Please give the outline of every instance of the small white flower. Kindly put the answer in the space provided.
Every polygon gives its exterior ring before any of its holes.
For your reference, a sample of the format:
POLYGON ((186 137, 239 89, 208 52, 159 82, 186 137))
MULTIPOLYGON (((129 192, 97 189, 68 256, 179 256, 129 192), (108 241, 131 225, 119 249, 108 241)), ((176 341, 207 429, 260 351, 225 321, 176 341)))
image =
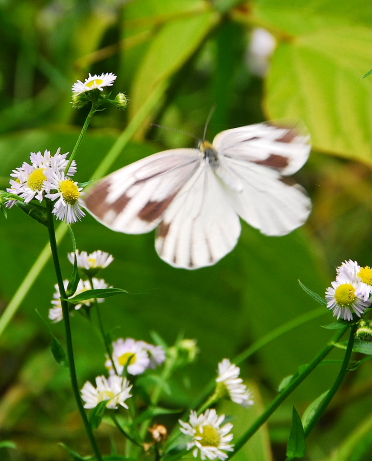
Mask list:
POLYGON ((362 267, 355 261, 350 260, 342 263, 342 265, 337 268, 338 277, 342 275, 345 275, 354 280, 362 283, 362 291, 361 296, 365 302, 370 296, 372 292, 372 269, 368 266, 362 267))
POLYGON ((109 400, 106 405, 107 408, 112 409, 117 409, 119 405, 127 409, 128 405, 124 402, 133 395, 129 394, 133 385, 129 385, 129 381, 125 378, 114 375, 106 379, 103 375, 95 378, 97 388, 93 386, 88 380, 81 390, 82 399, 85 401, 84 408, 90 409, 96 407, 101 401, 109 400))
POLYGON ((79 204, 79 199, 81 195, 82 188, 79 188, 77 183, 73 181, 63 173, 57 173, 51 170, 46 172, 48 179, 45 185, 50 192, 45 196, 53 201, 57 200, 53 209, 53 213, 58 219, 63 220, 70 224, 79 221, 85 214, 79 204), (56 193, 51 191, 56 190, 56 193))
POLYGON ((363 283, 350 276, 345 272, 340 272, 335 281, 331 283, 332 287, 327 288, 325 296, 327 301, 327 305, 328 309, 333 310, 333 315, 339 319, 340 317, 345 320, 353 320, 353 314, 355 314, 359 317, 361 317, 365 311, 371 304, 372 300, 364 300, 364 295, 365 291, 363 283))
POLYGON ((239 376, 240 372, 240 368, 235 365, 230 363, 230 360, 225 359, 218 364, 218 376, 216 381, 221 389, 221 392, 227 394, 232 401, 241 405, 246 408, 254 404, 252 397, 251 392, 249 392, 244 384, 242 384, 243 380, 239 376))
MULTIPOLYGON (((95 251, 89 255, 86 251, 82 251, 80 254, 78 250, 76 251, 77 265, 80 269, 84 269, 87 271, 92 272, 90 271, 96 272, 101 269, 106 268, 114 259, 114 257, 108 253, 104 252, 100 250, 95 251)), ((74 261, 74 252, 68 254, 68 259, 73 265, 74 261)))
POLYGON ((214 409, 208 409, 205 413, 198 416, 195 411, 191 411, 189 423, 178 420, 181 426, 180 430, 185 434, 190 436, 194 439, 186 445, 188 450, 194 448, 193 453, 194 458, 200 455, 202 460, 209 459, 219 459, 224 460, 229 456, 223 451, 233 451, 233 446, 229 443, 233 438, 233 434, 228 434, 231 430, 233 426, 230 422, 221 427, 220 426, 225 417, 224 415, 218 416, 214 409))
MULTIPOLYGON (((118 375, 122 374, 125 366, 127 366, 127 370, 129 374, 136 375, 143 373, 149 366, 150 362, 147 351, 143 347, 140 342, 138 342, 131 338, 124 339, 119 339, 113 343, 113 351, 112 355, 118 375)), ((114 372, 111 360, 108 358, 105 365, 109 370, 110 374, 114 374, 114 372)))
POLYGON ((95 89, 103 90, 103 87, 111 86, 117 77, 114 73, 109 73, 98 75, 91 76, 89 72, 89 76, 84 82, 84 83, 79 80, 73 85, 72 89, 73 93, 78 94, 95 89))
POLYGON ((150 362, 149 364, 149 368, 153 369, 157 366, 163 363, 166 359, 166 355, 164 350, 162 346, 157 346, 147 343, 144 341, 139 341, 138 344, 140 344, 144 350, 146 350, 148 354, 150 362))

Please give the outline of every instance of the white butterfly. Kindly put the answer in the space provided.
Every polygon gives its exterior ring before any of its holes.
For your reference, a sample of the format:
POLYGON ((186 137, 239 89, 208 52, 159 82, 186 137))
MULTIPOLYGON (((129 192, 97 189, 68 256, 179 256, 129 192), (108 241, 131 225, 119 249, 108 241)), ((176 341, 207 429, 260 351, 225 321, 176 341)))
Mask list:
POLYGON ((140 234, 149 232, 157 227, 156 250, 163 260, 175 267, 194 269, 215 264, 235 247, 241 231, 240 217, 252 226, 269 236, 285 235, 303 224, 310 214, 311 202, 302 187, 282 177, 294 173, 304 165, 310 153, 310 137, 305 134, 300 134, 292 128, 285 128, 266 123, 261 123, 220 132, 215 138, 212 145, 206 141, 201 142, 198 149, 184 148, 169 150, 152 155, 116 171, 98 182, 85 196, 85 206, 94 217, 112 230, 132 234, 140 234))

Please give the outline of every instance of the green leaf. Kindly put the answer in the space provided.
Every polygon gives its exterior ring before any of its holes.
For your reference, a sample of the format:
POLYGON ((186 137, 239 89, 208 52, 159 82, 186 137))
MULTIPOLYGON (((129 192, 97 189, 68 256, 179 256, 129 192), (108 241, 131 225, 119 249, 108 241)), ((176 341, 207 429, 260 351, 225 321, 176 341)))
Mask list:
POLYGON ((308 406, 303 415, 302 420, 302 424, 305 430, 309 422, 317 411, 321 403, 327 394, 328 390, 327 391, 323 393, 308 406))
POLYGON ((109 455, 103 456, 103 460, 108 461, 135 461, 135 458, 128 457, 123 455, 116 454, 113 454, 109 455))
POLYGON ((302 424, 301 419, 298 413, 293 406, 292 420, 292 424, 288 443, 287 448, 286 456, 290 459, 299 458, 305 456, 306 450, 306 441, 304 431, 302 424))
POLYGON ((355 371, 363 362, 368 361, 372 359, 372 357, 368 356, 363 359, 360 360, 355 363, 348 368, 348 371, 355 371))
POLYGON ((370 19, 367 25, 370 14, 363 1, 359 12, 353 11, 352 4, 340 6, 340 2, 333 0, 322 2, 311 0, 301 5, 295 2, 285 1, 266 0, 255 3, 254 15, 277 35, 278 45, 270 63, 270 68, 266 83, 266 97, 265 106, 268 117, 274 119, 302 120, 311 134, 313 147, 317 150, 370 164, 371 114, 370 108, 371 88, 369 81, 359 79, 370 66, 370 19))
POLYGON ((107 399, 107 400, 100 402, 97 406, 92 409, 89 415, 89 421, 93 429, 97 429, 100 425, 106 410, 106 406, 108 402, 111 399, 107 399))
POLYGON ((372 355, 372 343, 370 342, 357 339, 355 339, 353 347, 353 351, 356 352, 362 353, 368 355, 372 355))
POLYGON ((0 448, 12 448, 16 449, 17 447, 15 443, 11 441, 0 441, 0 448))
POLYGON ((173 410, 165 408, 159 407, 149 407, 135 420, 139 424, 147 420, 150 420, 156 416, 160 415, 173 414, 181 413, 184 410, 180 409, 173 409, 173 410))
POLYGON ((198 48, 207 34, 216 23, 218 16, 215 12, 209 11, 189 15, 169 21, 168 20, 151 41, 150 45, 138 71, 135 79, 131 95, 130 111, 132 116, 137 112, 159 84, 170 78, 190 57, 198 48))
POLYGON ((58 339, 54 336, 53 336, 51 345, 51 349, 53 356, 58 364, 64 367, 68 367, 68 360, 64 349, 62 345, 58 339))
POLYGON ((319 295, 308 288, 299 280, 298 281, 298 282, 302 289, 310 296, 320 304, 324 306, 327 306, 327 301, 319 295))
POLYGON ((284 378, 283 379, 280 383, 278 389, 279 393, 280 392, 286 388, 290 383, 297 375, 297 374, 293 375, 290 375, 284 378))
POLYGON ((117 294, 121 294, 128 293, 127 291, 119 288, 105 288, 103 289, 94 289, 85 291, 71 298, 67 298, 66 300, 74 304, 77 304, 83 301, 94 298, 105 298, 117 295, 117 294))
POLYGON ((59 443, 59 445, 63 447, 71 456, 74 461, 83 461, 94 460, 95 458, 91 456, 83 456, 78 453, 70 448, 65 444, 63 443, 59 443))

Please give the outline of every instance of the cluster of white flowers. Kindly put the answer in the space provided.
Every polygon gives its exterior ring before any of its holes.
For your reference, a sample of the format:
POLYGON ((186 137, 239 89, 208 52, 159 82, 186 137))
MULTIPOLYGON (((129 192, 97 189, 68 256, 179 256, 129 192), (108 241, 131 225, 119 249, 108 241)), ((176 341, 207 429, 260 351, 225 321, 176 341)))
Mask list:
MULTIPOLYGON (((53 157, 47 149, 44 154, 39 153, 31 153, 30 158, 30 163, 24 162, 20 168, 16 168, 10 175, 13 179, 10 180, 11 187, 7 189, 7 192, 17 195, 22 198, 26 204, 33 200, 37 200, 41 202, 46 198, 56 202, 53 209, 53 214, 59 219, 71 223, 81 219, 85 214, 79 204, 82 189, 71 178, 76 172, 76 162, 72 161, 71 165, 67 173, 65 171, 68 165, 67 154, 60 154, 60 148, 53 157)), ((16 202, 16 200, 10 200, 6 203, 8 208, 12 207, 16 202)))
POLYGON ((337 317, 337 319, 341 318, 348 321, 353 320, 353 314, 359 317, 363 315, 367 308, 371 306, 372 301, 371 297, 372 289, 372 270, 369 266, 362 267, 355 261, 350 260, 345 262, 337 268, 337 275, 336 280, 331 283, 331 287, 327 288, 326 293, 327 307, 333 311, 333 315, 337 317))
POLYGON ((110 374, 114 374, 116 369, 117 373, 122 374, 125 366, 127 368, 127 372, 132 375, 137 375, 142 373, 149 368, 154 368, 164 362, 166 358, 164 349, 160 346, 155 346, 144 341, 136 341, 131 338, 123 339, 121 338, 113 343, 113 349, 112 358, 114 362, 115 368, 114 368, 110 358, 108 356, 105 366, 109 369, 110 374))
POLYGON ((116 409, 118 404, 126 408, 125 400, 132 396, 129 392, 132 387, 127 379, 121 376, 126 365, 129 374, 136 375, 143 373, 146 369, 155 367, 165 361, 165 350, 160 346, 155 346, 144 341, 136 341, 130 337, 125 340, 121 339, 113 343, 113 351, 112 356, 115 363, 115 369, 110 359, 107 360, 105 365, 109 368, 110 375, 108 379, 103 376, 96 377, 96 388, 90 382, 86 382, 81 391, 82 397, 85 403, 84 408, 93 408, 103 401, 108 400, 106 407, 112 409, 116 409))
POLYGON ((220 427, 225 417, 224 415, 218 416, 215 409, 208 409, 205 413, 198 416, 195 411, 191 411, 189 423, 178 420, 181 426, 180 430, 185 434, 191 436, 192 440, 187 445, 187 450, 193 449, 193 457, 200 456, 203 461, 207 458, 212 460, 217 459, 225 460, 228 456, 224 451, 233 451, 233 447, 230 443, 233 438, 233 434, 229 434, 233 426, 230 422, 220 427))

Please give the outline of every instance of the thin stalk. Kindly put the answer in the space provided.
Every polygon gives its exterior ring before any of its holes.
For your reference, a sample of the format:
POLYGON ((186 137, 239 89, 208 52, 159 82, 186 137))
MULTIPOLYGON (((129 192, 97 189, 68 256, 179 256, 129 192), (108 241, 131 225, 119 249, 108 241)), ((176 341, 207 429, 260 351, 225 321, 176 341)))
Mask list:
POLYGON ((312 418, 309 422, 304 430, 305 436, 306 437, 308 436, 319 420, 328 406, 334 396, 341 385, 347 373, 350 360, 353 349, 354 342, 355 338, 355 334, 358 327, 355 323, 350 329, 350 334, 348 343, 346 351, 342 365, 339 373, 333 385, 325 397, 322 401, 312 418))
POLYGON ((80 396, 80 392, 78 384, 76 369, 73 349, 72 336, 69 311, 66 293, 64 287, 62 274, 59 261, 57 244, 54 227, 54 218, 52 212, 52 202, 48 200, 47 202, 48 218, 48 229, 53 261, 61 298, 61 303, 65 329, 67 352, 71 383, 76 402, 93 450, 98 461, 102 461, 102 457, 89 422, 80 396))
MULTIPOLYGON (((100 310, 99 304, 96 298, 94 298, 94 305, 96 310, 98 321, 99 328, 100 332, 104 345, 106 351, 111 362, 111 363, 116 375, 119 376, 115 363, 113 359, 110 346, 107 341, 106 335, 104 330, 102 318, 100 310)), ((94 289, 93 281, 92 277, 89 277, 89 281, 91 289, 94 289)))
POLYGON ((68 164, 65 169, 65 174, 68 174, 68 172, 73 161, 76 155, 78 149, 87 130, 91 120, 97 108, 97 103, 93 102, 92 101, 92 106, 79 135, 72 152, 69 158, 69 160, 68 164))
POLYGON ((234 447, 234 451, 230 456, 230 458, 234 456, 254 434, 268 419, 271 415, 279 406, 299 385, 324 359, 332 349, 335 343, 339 340, 349 327, 350 326, 346 326, 338 332, 330 343, 326 345, 310 364, 300 373, 290 383, 278 396, 265 411, 253 424, 237 442, 234 447))

